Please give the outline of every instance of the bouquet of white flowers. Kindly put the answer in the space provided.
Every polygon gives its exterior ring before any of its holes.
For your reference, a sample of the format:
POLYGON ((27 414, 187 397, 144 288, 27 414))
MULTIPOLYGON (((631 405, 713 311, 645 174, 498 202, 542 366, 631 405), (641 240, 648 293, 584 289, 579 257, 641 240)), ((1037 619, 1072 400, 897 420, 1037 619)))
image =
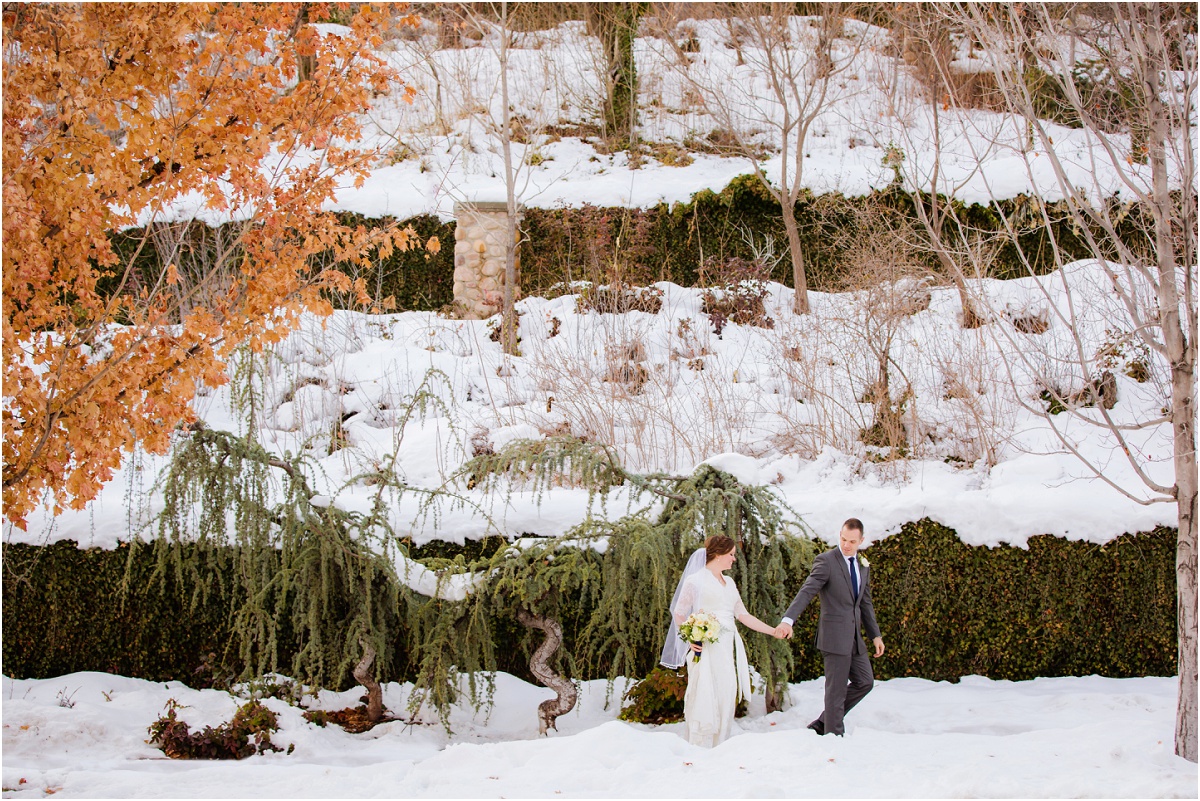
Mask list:
MULTIPOLYGON (((685 641, 700 645, 717 641, 722 627, 713 615, 705 612, 693 612, 684 622, 678 626, 679 636, 685 641)), ((694 652, 693 662, 698 662, 701 657, 701 652, 694 652)))

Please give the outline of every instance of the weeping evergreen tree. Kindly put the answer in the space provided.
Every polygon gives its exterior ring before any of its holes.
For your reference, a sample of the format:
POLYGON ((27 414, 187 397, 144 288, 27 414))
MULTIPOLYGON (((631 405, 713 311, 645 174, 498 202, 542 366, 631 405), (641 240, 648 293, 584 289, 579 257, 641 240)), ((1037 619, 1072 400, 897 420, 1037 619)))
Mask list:
POLYGON ((278 459, 251 439, 197 426, 176 450, 162 486, 164 507, 158 518, 158 573, 175 572, 177 586, 191 586, 193 607, 204 603, 222 577, 233 576, 232 643, 245 678, 282 671, 318 687, 340 683, 350 671, 370 690, 370 711, 377 720, 383 708, 374 670, 389 657, 407 587, 397 579, 389 554, 396 546, 379 496, 370 514, 343 511, 331 504, 319 506, 305 476, 305 461, 300 458, 278 459), (289 665, 281 664, 280 653, 286 643, 294 654, 289 665), (278 483, 279 491, 273 502, 271 488, 278 483))
MULTIPOLYGON (((744 555, 734 570, 746 606, 769 616, 785 609, 798 578, 806 574, 816 551, 800 519, 768 488, 742 486, 733 476, 704 464, 690 476, 632 474, 621 467, 610 448, 568 438, 514 443, 500 453, 480 456, 463 467, 477 488, 495 490, 502 484, 522 486, 540 497, 551 486, 571 481, 586 487, 603 501, 611 486, 628 485, 634 498, 651 495, 665 502, 656 514, 653 504, 612 522, 592 516, 563 536, 532 548, 499 554, 471 568, 494 577, 486 587, 498 612, 561 621, 564 600, 590 596, 596 601, 569 663, 604 672, 610 678, 645 675, 656 663, 669 622, 669 604, 686 557, 709 536, 723 534, 738 542, 744 555)), ((748 636, 747 655, 765 679, 768 710, 779 709, 793 659, 788 645, 771 637, 748 636)), ((573 696, 533 671, 559 694, 555 707, 560 715, 574 706, 573 696)))
MULTIPOLYGON (((799 519, 768 488, 743 486, 731 475, 703 465, 690 477, 626 472, 608 448, 569 439, 515 443, 500 453, 475 458, 442 490, 414 490, 385 471, 370 476, 379 489, 370 513, 347 512, 314 494, 305 475, 316 466, 299 458, 277 458, 248 438, 200 427, 181 443, 166 474, 156 542, 160 571, 174 570, 178 586, 192 586, 192 604, 202 605, 222 576, 232 576, 234 647, 245 677, 283 671, 307 684, 325 686, 342 682, 349 672, 368 689, 370 717, 382 716, 380 680, 396 646, 406 647, 416 675, 409 711, 432 705, 444 723, 465 691, 475 709, 490 705, 496 663, 494 626, 498 617, 515 620, 540 637, 529 664, 533 674, 557 694, 538 708, 542 734, 576 704, 574 678, 584 672, 616 678, 644 676, 656 663, 669 622, 668 605, 687 555, 713 533, 732 536, 744 551, 734 574, 748 608, 769 616, 787 605, 785 593, 810 566, 814 551, 799 519), (552 485, 573 484, 590 490, 593 510, 605 512, 609 491, 618 485, 650 503, 613 521, 596 514, 557 538, 526 537, 478 559, 413 561, 389 524, 384 490, 426 492, 430 503, 463 501, 455 482, 489 493, 531 489, 539 500, 552 485), (437 590, 414 591, 405 568, 436 571, 437 590), (562 621, 578 620, 577 634, 565 649, 562 621), (289 664, 280 664, 285 642, 293 655, 289 664), (451 592, 455 580, 469 592, 451 592)), ((752 634, 746 641, 749 658, 765 678, 769 710, 780 707, 792 654, 783 642, 752 634)))

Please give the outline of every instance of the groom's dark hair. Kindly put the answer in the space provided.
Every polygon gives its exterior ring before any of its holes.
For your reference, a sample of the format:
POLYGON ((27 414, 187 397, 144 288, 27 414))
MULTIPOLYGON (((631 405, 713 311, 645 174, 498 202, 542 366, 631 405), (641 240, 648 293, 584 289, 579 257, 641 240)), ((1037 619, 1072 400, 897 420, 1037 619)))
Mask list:
POLYGON ((848 518, 843 525, 843 528, 853 530, 857 530, 861 537, 864 533, 863 523, 858 518, 848 518))

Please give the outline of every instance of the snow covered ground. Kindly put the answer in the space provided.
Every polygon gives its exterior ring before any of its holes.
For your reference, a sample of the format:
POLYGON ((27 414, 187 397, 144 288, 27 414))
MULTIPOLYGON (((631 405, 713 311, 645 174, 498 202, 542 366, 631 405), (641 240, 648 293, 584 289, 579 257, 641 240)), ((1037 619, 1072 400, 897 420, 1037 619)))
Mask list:
MULTIPOLYGON (((993 319, 980 329, 964 330, 958 322, 959 300, 954 289, 933 288, 927 309, 899 319, 892 344, 894 398, 909 388, 904 416, 911 440, 906 458, 876 463, 879 453, 859 440, 875 411, 862 397, 879 372, 872 350, 878 295, 812 293, 812 314, 793 315, 790 289, 771 283, 765 303, 774 328, 728 324, 718 336, 701 307, 701 290, 660 283, 664 304, 658 314, 578 312, 575 296, 522 299, 520 357, 506 357, 488 335, 490 322, 450 320, 424 311, 375 316, 341 311, 325 322, 314 317, 257 365, 258 437, 268 450, 309 456, 309 481, 343 508, 368 510, 379 488, 355 476, 389 468, 414 487, 452 489, 475 503, 420 520, 413 495, 388 500, 394 530, 417 541, 473 539, 490 534, 559 536, 585 517, 589 493, 575 486, 552 487, 540 498, 523 488, 487 496, 453 475, 479 446, 499 449, 514 440, 568 434, 611 446, 630 470, 687 474, 706 461, 752 484, 772 486, 818 535, 832 542, 845 517, 864 519, 868 541, 896 533, 904 523, 930 517, 954 529, 968 545, 1023 544, 1039 533, 1098 542, 1176 522, 1172 503, 1140 504, 1098 479, 1051 431, 1039 394, 1050 380, 1065 394, 1080 391, 1085 377, 1072 360, 1078 351, 1113 373, 1120 399, 1110 414, 1120 424, 1157 420, 1166 401, 1165 362, 1119 339, 1131 327, 1103 272, 1084 261, 1041 279, 976 282, 971 291, 993 319), (403 410, 422 386, 445 404, 409 417, 403 410), (1014 316, 1044 317, 1050 329, 1038 336, 1019 332, 1014 316), (647 379, 641 388, 611 378, 641 368, 647 379), (1139 358, 1153 380, 1141 384, 1126 373, 1139 358)), ((138 453, 85 511, 31 515, 27 533, 6 525, 6 541, 40 543, 65 539, 108 548, 140 531, 162 504, 154 485, 166 459, 138 453)), ((1061 415, 1052 419, 1069 442, 1123 488, 1143 498, 1148 492, 1106 429, 1061 415)), ((1170 424, 1159 422, 1129 436, 1147 472, 1170 485, 1170 424)), ((233 394, 239 380, 196 397, 197 413, 213 428, 240 432, 247 425, 233 394)), ((624 514, 626 496, 617 490, 607 514, 624 514)), ((1081 410, 1099 420, 1100 409, 1081 410)))
MULTIPOLYGON (((790 709, 766 716, 760 695, 728 741, 710 751, 687 744, 679 724, 652 726, 616 721, 616 704, 604 709, 605 683, 585 682, 577 709, 558 721, 560 732, 538 738, 535 705, 553 693, 505 674, 497 674, 495 705, 488 719, 456 708, 450 738, 438 724, 390 722, 361 735, 307 723, 298 709, 273 698, 265 703, 279 714, 280 728, 272 742, 295 751, 257 756, 238 762, 172 761, 145 742, 147 728, 171 698, 184 705, 179 716, 194 727, 228 721, 239 701, 224 693, 94 673, 80 673, 38 681, 3 680, 3 794, 5 798, 80 797, 154 798, 223 797, 329 798, 390 797, 684 798, 689 797, 1197 797, 1196 766, 1172 754, 1176 680, 1168 678, 1045 678, 1016 683, 966 676, 959 685, 904 678, 883 682, 848 716, 846 738, 820 737, 805 728, 822 704, 822 680, 792 685, 790 709)), ((357 704, 358 690, 341 694, 323 693, 313 706, 331 710, 357 704)), ((390 709, 403 709, 409 687, 391 683, 384 692, 390 709)))
MULTIPOLYGON (((749 482, 774 486, 818 535, 832 540, 842 520, 853 514, 867 522, 867 541, 894 533, 906 522, 930 517, 955 529, 970 545, 1018 544, 1039 533, 1100 542, 1177 520, 1173 504, 1140 505, 1149 492, 1113 437, 1083 421, 1056 420, 1069 444, 1137 501, 1097 480, 1035 411, 1047 382, 1069 395, 1102 370, 1114 372, 1120 399, 1114 413, 1119 425, 1154 420, 1167 403, 1165 362, 1155 353, 1140 354, 1129 333, 1135 327, 1098 267, 1082 263, 1042 280, 972 282, 972 300, 992 321, 969 332, 957 324, 962 304, 952 289, 934 287, 928 308, 898 323, 892 345, 894 399, 910 389, 904 420, 912 435, 907 458, 884 463, 859 440, 874 413, 863 397, 878 374, 879 296, 811 293, 812 315, 791 314, 791 290, 771 283, 765 305, 774 329, 730 325, 719 335, 701 310, 701 291, 662 283, 663 309, 658 315, 578 313, 574 296, 520 301, 521 357, 505 358, 486 324, 417 312, 376 316, 340 312, 327 320, 309 319, 289 340, 257 365, 263 417, 254 423, 267 449, 312 457, 313 483, 347 509, 368 506, 374 491, 352 477, 387 465, 415 487, 439 488, 475 449, 562 432, 612 446, 630 470, 686 473, 707 461, 749 482), (426 378, 447 407, 408 421, 401 411, 426 378), (649 377, 641 391, 608 377, 641 366, 649 377), (1044 319, 1050 331, 1035 337, 1013 327, 1019 317, 1044 319), (1127 374, 1140 359, 1151 380, 1140 384, 1127 374), (619 355, 640 347, 645 354, 626 366, 619 355), (333 430, 347 447, 328 452, 333 430)), ((904 181, 924 187, 938 152, 945 191, 971 201, 1031 192, 1052 198, 1041 153, 1024 150, 1024 129, 991 112, 943 110, 940 149, 931 148, 930 108, 908 67, 897 64, 887 30, 849 19, 836 53, 846 63, 811 134, 804 183, 816 192, 864 193, 892 179, 880 156, 890 142, 905 149, 904 181)), ((454 49, 438 49, 436 31, 428 21, 416 33, 388 41, 385 54, 418 92, 411 106, 398 93, 379 97, 365 124, 368 144, 387 152, 364 185, 340 192, 336 206, 370 215, 451 214, 454 200, 494 194, 501 184, 496 133, 498 61, 495 30, 454 49)), ((667 166, 650 157, 638 169, 578 138, 549 132, 595 121, 603 60, 581 22, 567 22, 549 30, 518 34, 510 51, 514 110, 531 130, 520 151, 540 154, 524 166, 518 199, 529 205, 646 204, 683 199, 750 171, 750 162, 692 151, 687 166, 667 166)), ((726 27, 712 19, 665 24, 648 19, 637 42, 642 137, 651 143, 701 143, 720 123, 691 96, 689 80, 709 84, 755 128, 768 132, 780 116, 761 75, 737 59, 726 27), (665 37, 695 35, 688 79, 670 65, 665 37)), ((106 548, 140 530, 159 508, 154 486, 165 460, 138 453, 84 512, 31 515, 27 533, 4 526, 5 541, 40 543, 69 539, 106 548)), ((553 490, 540 504, 519 490, 510 498, 471 498, 486 510, 447 510, 435 524, 415 521, 414 503, 395 502, 392 524, 418 542, 439 538, 461 541, 490 533, 559 535, 586 515, 586 491, 567 487, 553 490)), ((1053 129, 1057 152, 1072 182, 1108 195, 1121 180, 1083 130, 1053 129)), ((1131 435, 1130 450, 1151 479, 1171 485, 1170 426, 1152 425, 1131 435)), ((209 426, 241 432, 247 423, 228 387, 203 389, 193 405, 209 426)), ((812 19, 792 20, 797 47, 812 46, 812 19)), ((777 154, 762 162, 768 178, 780 169, 777 154)))
MULTIPOLYGON (((1139 355, 1122 340, 1130 324, 1094 265, 1080 264, 1046 279, 972 285, 993 320, 977 331, 962 331, 956 293, 935 287, 928 310, 907 317, 896 332, 894 358, 914 390, 907 418, 920 437, 908 459, 876 464, 857 437, 872 411, 861 395, 877 369, 866 345, 870 298, 812 293, 813 315, 792 315, 790 290, 770 284, 766 308, 774 329, 729 325, 719 337, 700 310, 700 291, 664 284, 659 315, 577 313, 574 296, 521 300, 522 357, 504 358, 484 322, 448 320, 429 313, 313 318, 258 366, 262 441, 272 451, 308 454, 318 486, 346 508, 363 508, 374 493, 353 476, 389 464, 415 486, 440 487, 476 448, 565 432, 613 445, 630 468, 685 473, 706 461, 754 483, 770 485, 827 541, 850 514, 866 520, 869 540, 897 532, 903 523, 929 516, 952 527, 971 545, 1023 544, 1037 533, 1096 541, 1176 522, 1174 505, 1141 505, 1095 479, 1025 404, 1037 406, 1039 373, 1076 392, 1085 378, 1068 365, 1076 347, 1098 367, 1108 345, 1121 399, 1113 414, 1122 424, 1158 417, 1164 364, 1148 353, 1151 381, 1141 385, 1124 372, 1139 355), (641 393, 604 378, 636 342, 650 379, 641 393), (399 411, 427 377, 447 407, 407 421, 399 411), (1015 331, 1013 318, 1044 315, 1051 328, 1038 338, 1015 331), (1069 296, 1081 322, 1078 343, 1057 313, 1069 296), (329 452, 330 430, 340 425, 347 447, 329 452)), ((804 727, 821 706, 820 680, 792 686, 792 708, 767 716, 760 698, 734 738, 711 752, 689 746, 676 726, 626 725, 604 706, 604 683, 584 684, 579 705, 548 739, 537 739, 534 707, 550 692, 501 674, 490 718, 456 710, 451 738, 435 722, 389 723, 361 736, 308 724, 293 707, 270 699, 283 725, 274 742, 296 750, 232 763, 174 762, 145 743, 146 729, 173 697, 193 726, 228 720, 238 703, 225 693, 87 672, 38 681, 2 681, 4 797, 773 797, 1197 797, 1196 767, 1172 755, 1176 679, 1055 678, 1013 683, 970 677, 955 685, 906 678, 883 682, 849 718, 846 739, 819 738, 804 727)), ((340 192, 336 207, 373 215, 451 214, 454 201, 492 195, 502 186, 494 121, 497 62, 487 42, 439 52, 426 28, 419 39, 394 41, 390 57, 419 92, 415 105, 381 97, 370 118, 369 135, 388 152, 365 184, 340 192)), ((932 170, 928 110, 900 71, 901 94, 884 91, 897 74, 881 29, 851 22, 844 47, 862 46, 812 134, 804 184, 817 192, 865 193, 892 180, 881 154, 893 142, 905 149, 904 179, 920 186, 932 170)), ((519 200, 531 206, 646 205, 684 200, 751 170, 747 161, 694 152, 687 166, 667 166, 650 157, 638 169, 576 137, 536 135, 517 154, 530 157, 519 200)), ((969 202, 1030 192, 1052 199, 1043 152, 1021 148, 1022 132, 992 113, 949 111, 942 115, 944 189, 969 202)), ((515 109, 534 126, 586 123, 598 106, 595 42, 571 23, 526 36, 513 52, 515 109)), ((153 489, 166 460, 138 453, 84 512, 31 515, 27 533, 5 525, 4 541, 111 546, 141 530, 161 505, 153 489)), ((393 526, 417 540, 462 540, 490 533, 560 535, 587 514, 585 490, 563 486, 537 503, 529 493, 474 499, 489 513, 449 509, 436 521, 415 522, 412 505, 394 504, 393 526)), ((637 40, 643 138, 654 143, 703 140, 716 126, 662 62, 660 42, 645 35, 637 40)), ((1070 180, 1105 195, 1120 183, 1084 132, 1051 127, 1070 180)), ((1104 431, 1077 422, 1064 432, 1076 448, 1136 495, 1146 490, 1104 431)), ((717 24, 696 23, 696 72, 733 75, 733 57, 717 24)), ((238 431, 246 424, 229 387, 203 390, 195 410, 212 427, 238 431)), ((1170 470, 1170 430, 1158 425, 1132 443, 1147 472, 1162 481, 1170 470)), ((358 691, 320 695, 320 708, 337 709, 358 703, 358 691)), ((409 688, 393 684, 384 693, 390 709, 403 710, 409 688)), ((729 90, 755 92, 754 75, 725 82, 729 90)), ((768 155, 762 169, 777 176, 781 159, 768 155)))
MULTIPOLYGON (((545 208, 584 205, 640 207, 685 201, 704 187, 718 192, 735 176, 752 172, 748 159, 701 152, 696 145, 722 126, 736 124, 748 140, 763 147, 761 169, 777 183, 783 163, 774 133, 784 118, 765 73, 731 47, 729 26, 718 20, 680 20, 676 25, 651 18, 644 25, 634 45, 639 84, 639 136, 645 141, 687 149, 690 158, 664 163, 650 156, 631 169, 627 153, 607 154, 580 137, 555 133, 598 119, 606 68, 597 39, 587 36, 582 22, 568 22, 549 30, 518 33, 509 52, 511 103, 529 137, 514 148, 521 166, 517 198, 526 205, 545 208), (670 42, 695 38, 686 73, 674 65, 670 42), (728 118, 714 116, 697 97, 698 87, 710 94, 710 108, 729 109, 728 118)), ((888 30, 849 19, 833 53, 839 69, 805 145, 803 185, 816 193, 865 194, 888 185, 894 174, 882 161, 890 146, 903 152, 902 174, 908 184, 927 187, 938 159, 939 191, 970 203, 1027 194, 1055 200, 1063 195, 1044 151, 1026 148, 1024 125, 990 111, 944 109, 937 124, 911 69, 896 60, 888 30), (928 144, 937 125, 942 139, 940 153, 928 144)), ((417 94, 411 105, 396 94, 378 99, 368 119, 367 141, 387 153, 363 185, 340 190, 335 206, 370 216, 434 213, 450 219, 454 202, 503 196, 504 174, 500 151, 499 34, 491 30, 480 40, 465 39, 463 48, 438 50, 435 30, 427 23, 419 36, 391 40, 386 47, 387 57, 417 94)), ((1061 164, 1071 184, 1104 197, 1127 188, 1087 132, 1048 123, 1061 164)), ((794 17, 792 47, 803 51, 815 43, 814 18, 794 17)), ((968 71, 981 69, 975 53, 962 52, 958 68, 968 71)), ((1128 147, 1128 138, 1117 136, 1117 147, 1128 147)), ((1144 180, 1149 171, 1132 168, 1144 180)))

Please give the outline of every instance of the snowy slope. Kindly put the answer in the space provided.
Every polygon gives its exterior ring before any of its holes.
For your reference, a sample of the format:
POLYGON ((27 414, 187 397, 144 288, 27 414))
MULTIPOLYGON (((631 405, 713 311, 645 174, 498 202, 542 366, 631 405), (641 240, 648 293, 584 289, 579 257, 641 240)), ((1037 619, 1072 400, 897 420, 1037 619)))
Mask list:
MULTIPOLYGON (((617 704, 604 708, 604 682, 583 683, 578 708, 558 720, 559 733, 537 738, 536 704, 553 693, 499 673, 491 717, 456 709, 449 738, 437 724, 389 722, 359 736, 305 722, 298 709, 271 698, 265 703, 279 714, 280 728, 271 741, 295 752, 261 755, 237 762, 172 761, 145 742, 147 728, 171 698, 184 705, 179 717, 194 727, 228 721, 239 702, 225 693, 89 672, 38 681, 3 680, 3 785, 5 798, 82 797, 159 798, 218 797, 336 798, 391 797, 670 798, 805 797, 1196 797, 1196 766, 1172 754, 1175 679, 1043 678, 1020 683, 965 677, 959 685, 904 678, 883 682, 848 716, 846 738, 819 737, 804 727, 821 708, 822 680, 793 684, 790 709, 767 715, 759 695, 728 741, 710 750, 689 745, 677 725, 653 726, 617 721, 617 704)), ((315 706, 330 710, 357 704, 358 690, 340 694, 322 693, 315 706)), ((402 710, 410 687, 392 683, 384 689, 389 709, 402 710)))
MULTIPOLYGON (((1031 535, 1048 534, 1097 542, 1175 522, 1173 504, 1142 505, 1096 478, 1049 428, 1039 395, 1048 380, 1066 395, 1083 387, 1084 377, 1069 361, 1078 347, 1092 360, 1094 375, 1117 332, 1131 329, 1101 269, 1083 261, 1045 278, 978 282, 971 289, 994 319, 980 329, 964 330, 958 322, 959 300, 955 290, 934 288, 927 308, 899 320, 892 345, 893 398, 910 388, 904 414, 911 447, 905 459, 878 461, 888 453, 862 444, 858 433, 873 422, 873 406, 859 401, 879 370, 870 348, 878 294, 812 295, 813 314, 793 315, 790 289, 772 283, 765 303, 774 328, 727 324, 719 337, 700 308, 702 291, 660 283, 664 302, 658 314, 578 312, 575 295, 521 300, 521 357, 504 358, 486 321, 458 321, 419 311, 377 316, 342 311, 327 320, 312 318, 273 353, 258 361, 259 438, 271 452, 308 454, 313 485, 343 508, 367 510, 379 489, 352 478, 385 465, 414 487, 452 487, 484 509, 446 507, 437 519, 417 519, 417 498, 389 499, 393 526, 419 542, 437 538, 460 541, 493 533, 559 535, 587 514, 587 493, 583 488, 554 487, 540 501, 518 485, 510 498, 446 484, 477 448, 563 433, 612 446, 629 469, 687 474, 706 461, 750 483, 771 485, 817 534, 832 543, 842 520, 853 515, 865 520, 868 540, 894 533, 906 522, 928 517, 953 527, 968 544, 1024 544, 1031 535), (421 388, 444 402, 410 418, 403 410, 421 388), (1042 335, 1020 333, 1011 318, 1044 316, 1050 328, 1042 335), (1050 309, 1066 309, 1070 298, 1080 339, 1050 309), (346 446, 330 452, 333 431, 341 428, 346 446), (645 383, 615 380, 644 371, 645 383)), ((112 547, 157 511, 154 480, 166 461, 140 453, 86 510, 55 519, 32 515, 28 533, 5 529, 9 542, 73 539, 84 545, 112 547)), ((1136 498, 1150 497, 1106 430, 1062 414, 1053 420, 1069 443, 1136 498)), ((1108 360, 1121 399, 1111 413, 1119 424, 1159 417, 1166 366, 1156 355, 1141 355, 1153 380, 1141 384, 1126 374, 1135 349, 1108 360)), ((233 384, 200 395, 194 406, 211 427, 240 432, 246 423, 233 400, 233 384)), ((1170 426, 1161 422, 1132 440, 1152 476, 1170 484, 1170 426)), ((608 513, 620 514, 626 507, 617 489, 608 513)))
MULTIPOLYGON (((254 423, 268 449, 308 455, 316 462, 311 480, 345 508, 366 508, 374 490, 348 481, 357 473, 387 465, 415 487, 439 488, 476 449, 560 432, 613 446, 631 470, 687 473, 706 460, 749 482, 772 485, 820 536, 831 540, 847 515, 864 518, 869 541, 926 516, 947 524, 969 544, 1022 544, 1037 533, 1098 541, 1176 521, 1173 504, 1141 505, 1148 493, 1112 437, 1083 421, 1056 418, 1064 443, 1038 413, 1045 384, 1069 395, 1104 368, 1114 373, 1121 400, 1113 412, 1119 423, 1153 420, 1164 405, 1165 364, 1154 354, 1140 355, 1122 339, 1133 327, 1097 266, 1080 263, 1046 279, 973 283, 973 302, 993 320, 974 332, 959 327, 960 300, 951 289, 933 288, 927 309, 907 317, 893 330, 893 398, 910 389, 903 419, 910 432, 908 458, 883 462, 858 436, 874 419, 863 395, 878 376, 876 295, 812 295, 813 315, 792 315, 790 289, 770 284, 766 308, 774 329, 729 325, 719 336, 701 312, 701 292, 664 283, 661 313, 577 314, 574 296, 520 301, 522 356, 505 360, 486 323, 452 320, 417 312, 373 317, 343 311, 324 321, 313 318, 255 369, 264 416, 254 423), (406 422, 403 409, 420 386, 436 393, 448 407, 406 422), (1043 318, 1051 327, 1043 336, 1021 333, 1012 323, 1021 316, 1043 318), (1069 447, 1101 469, 1120 489, 1098 481, 1069 447), (1126 374, 1140 357, 1153 380, 1139 384, 1126 374), (644 386, 608 379, 645 369, 644 386), (340 427, 348 447, 329 453, 332 433, 340 427), (642 350, 634 364, 620 358, 635 345, 642 350), (1072 315, 1082 331, 1078 343, 1071 335, 1072 315), (1088 360, 1088 376, 1071 361, 1088 360)), ((429 24, 418 36, 389 41, 387 55, 419 92, 412 106, 396 95, 380 97, 366 122, 369 142, 386 152, 370 180, 339 195, 338 207, 375 214, 451 213, 453 200, 495 194, 499 183, 496 33, 455 50, 439 50, 429 24)), ((667 167, 650 157, 638 170, 576 138, 551 136, 545 125, 569 127, 594 120, 599 100, 596 43, 577 22, 519 35, 511 52, 513 106, 531 131, 526 148, 543 159, 523 167, 519 198, 531 205, 598 203, 646 204, 683 199, 749 170, 748 161, 698 154, 689 166, 667 167)), ((891 180, 880 155, 890 142, 905 149, 904 180, 921 184, 932 169, 930 110, 913 78, 888 55, 887 31, 849 20, 837 53, 847 64, 812 132, 804 182, 816 191, 866 192, 891 180)), ((1020 150, 1023 134, 997 114, 948 110, 941 113, 943 187, 970 201, 1036 190, 1047 196, 1044 153, 1020 150)), ((109 547, 142 527, 158 509, 154 486, 165 461, 138 453, 83 513, 32 516, 27 534, 5 526, 7 542, 67 540, 109 547)), ((490 532, 560 534, 587 514, 585 491, 563 486, 538 503, 519 488, 511 498, 472 497, 486 512, 447 509, 436 524, 418 521, 413 503, 393 502, 393 526, 417 540, 475 538, 490 532)), ((643 137, 652 142, 702 141, 717 123, 688 94, 687 81, 667 64, 667 45, 649 24, 637 41, 643 137)), ((688 20, 673 31, 695 33, 699 48, 689 68, 695 80, 715 79, 727 102, 764 126, 779 117, 762 77, 737 64, 721 24, 688 20)), ((1053 135, 1073 181, 1107 194, 1119 181, 1084 132, 1061 129, 1053 135)), ((1131 434, 1131 448, 1153 478, 1170 485, 1171 445, 1166 425, 1131 434)), ((194 407, 212 427, 242 432, 247 424, 226 387, 203 390, 194 407)), ((811 41, 810 20, 793 19, 797 42, 811 41)), ((766 174, 779 170, 779 156, 767 156, 766 174)))
MULTIPOLYGON (((666 33, 648 23, 634 44, 639 82, 639 136, 648 143, 667 143, 691 151, 692 163, 673 167, 648 157, 632 170, 627 153, 605 154, 580 137, 555 133, 597 120, 604 68, 596 39, 585 35, 583 23, 569 22, 550 30, 518 34, 509 53, 512 113, 523 120, 529 141, 514 144, 514 159, 527 162, 518 176, 517 197, 525 205, 542 208, 584 205, 643 207, 689 200, 700 189, 720 190, 735 176, 753 172, 749 160, 698 153, 695 147, 722 124, 700 104, 691 80, 715 92, 714 104, 731 109, 750 139, 765 147, 761 167, 770 180, 778 182, 783 160, 770 131, 782 120, 782 108, 773 102, 768 77, 748 64, 739 65, 725 25, 716 20, 685 20, 666 33), (671 45, 661 37, 667 33, 680 40, 694 34, 697 46, 686 78, 671 65, 671 45)), ((833 53, 841 68, 806 143, 802 184, 816 193, 838 192, 855 197, 889 185, 894 173, 882 164, 886 149, 894 145, 904 152, 902 171, 908 184, 926 187, 937 157, 940 191, 970 203, 1030 194, 1054 201, 1062 195, 1045 152, 1025 147, 1026 128, 997 113, 945 108, 938 117, 943 144, 939 155, 929 144, 935 127, 930 105, 908 68, 890 55, 889 31, 849 19, 833 53)), ((463 49, 438 50, 434 31, 428 24, 419 38, 389 41, 388 57, 418 94, 411 106, 397 95, 380 98, 369 117, 367 142, 385 152, 376 169, 362 187, 344 186, 335 205, 364 215, 405 217, 428 212, 450 219, 454 202, 504 194, 497 32, 476 41, 467 39, 463 49)), ((1071 184, 1106 197, 1127 189, 1087 132, 1051 124, 1047 127, 1071 184)), ((812 47, 812 19, 795 16, 792 21, 795 48, 812 47)), ((1133 166, 1133 172, 1148 181, 1148 172, 1133 166)), ((959 68, 979 68, 966 60, 959 68)))
MULTIPOLYGON (((639 87, 639 137, 650 146, 668 145, 688 152, 692 163, 667 165, 652 156, 631 163, 627 152, 608 154, 591 143, 579 128, 597 124, 602 103, 603 61, 596 38, 585 35, 583 22, 567 22, 549 30, 515 34, 509 54, 510 103, 526 134, 512 146, 518 169, 516 195, 521 204, 543 208, 584 205, 639 207, 685 201, 701 189, 721 190, 733 178, 754 171, 747 158, 710 154, 701 144, 722 125, 698 100, 692 81, 710 88, 713 103, 731 109, 749 140, 763 146, 760 164, 766 177, 778 183, 783 165, 779 144, 770 133, 783 117, 765 75, 746 64, 739 65, 725 25, 715 20, 683 20, 666 32, 648 22, 635 42, 639 87), (678 40, 694 35, 697 47, 685 78, 671 63, 668 35, 678 40)), ((886 150, 894 146, 905 154, 901 170, 906 184, 927 189, 937 159, 939 191, 970 203, 1029 194, 1052 200, 1063 196, 1046 152, 1025 146, 1026 127, 998 113, 946 108, 939 113, 940 153, 929 146, 935 127, 931 106, 907 66, 892 57, 889 31, 849 19, 833 53, 840 69, 806 141, 802 185, 815 193, 838 192, 855 197, 889 185, 894 173, 882 163, 886 150)), ((429 212, 450 220, 456 201, 504 197, 498 32, 491 30, 480 40, 465 38, 463 48, 438 50, 436 30, 427 22, 418 35, 389 40, 382 51, 417 96, 410 104, 402 88, 378 98, 364 120, 364 148, 377 155, 371 175, 358 187, 347 180, 331 207, 375 217, 408 217, 429 212)), ((1079 188, 1104 197, 1129 191, 1094 137, 1082 130, 1047 124, 1066 179, 1079 188)), ((168 217, 196 217, 215 224, 225 219, 198 201, 176 204, 168 217)), ((812 17, 792 19, 795 49, 812 48, 812 17)), ((1122 165, 1137 180, 1148 183, 1148 168, 1122 165)), ((1128 137, 1114 136, 1111 140, 1128 153, 1128 137)), ((968 58, 957 66, 966 70, 983 68, 968 58)))

